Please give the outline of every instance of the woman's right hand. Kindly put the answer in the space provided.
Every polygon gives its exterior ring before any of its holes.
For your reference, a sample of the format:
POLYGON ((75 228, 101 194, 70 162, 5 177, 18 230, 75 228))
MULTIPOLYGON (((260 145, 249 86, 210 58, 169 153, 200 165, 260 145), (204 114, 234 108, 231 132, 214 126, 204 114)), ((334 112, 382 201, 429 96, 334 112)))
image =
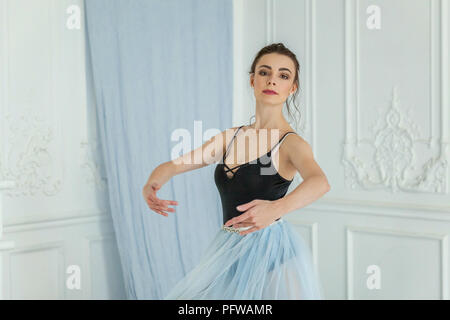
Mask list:
POLYGON ((168 205, 178 205, 177 201, 159 199, 156 195, 156 191, 158 191, 162 186, 157 182, 152 182, 145 185, 143 189, 143 195, 146 202, 149 208, 157 213, 167 217, 169 215, 165 211, 171 212, 175 212, 175 208, 168 208, 168 205))

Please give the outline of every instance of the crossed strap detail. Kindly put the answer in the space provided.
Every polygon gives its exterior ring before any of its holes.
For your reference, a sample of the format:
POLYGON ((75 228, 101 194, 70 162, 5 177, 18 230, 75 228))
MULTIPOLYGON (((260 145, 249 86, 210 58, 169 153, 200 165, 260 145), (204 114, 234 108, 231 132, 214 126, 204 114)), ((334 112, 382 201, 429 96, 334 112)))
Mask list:
MULTIPOLYGON (((233 170, 237 168, 239 168, 245 165, 249 165, 250 163, 263 157, 264 155, 252 161, 247 162, 242 164, 240 164, 232 168, 229 167, 225 162, 226 156, 228 152, 228 151, 232 144, 234 139, 239 131, 243 126, 240 126, 236 131, 233 137, 228 146, 226 151, 223 156, 223 160, 222 162, 227 169, 228 170, 224 170, 225 174, 231 171, 233 175, 230 179, 233 177, 238 170, 234 171, 233 170)), ((277 143, 270 151, 265 154, 270 156, 275 148, 276 147, 278 146, 289 133, 296 133, 292 131, 289 131, 282 136, 277 143)))

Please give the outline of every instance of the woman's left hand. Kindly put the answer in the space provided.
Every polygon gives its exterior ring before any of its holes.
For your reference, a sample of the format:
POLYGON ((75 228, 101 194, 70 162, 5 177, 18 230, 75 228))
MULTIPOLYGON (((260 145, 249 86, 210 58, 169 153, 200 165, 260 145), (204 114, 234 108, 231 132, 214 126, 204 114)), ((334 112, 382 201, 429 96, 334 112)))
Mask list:
POLYGON ((277 219, 281 217, 279 210, 274 201, 256 199, 252 201, 235 207, 240 211, 245 211, 244 213, 227 221, 224 225, 228 226, 232 225, 233 228, 237 228, 246 227, 250 226, 250 228, 239 233, 240 235, 244 235, 261 229, 266 227, 277 219))

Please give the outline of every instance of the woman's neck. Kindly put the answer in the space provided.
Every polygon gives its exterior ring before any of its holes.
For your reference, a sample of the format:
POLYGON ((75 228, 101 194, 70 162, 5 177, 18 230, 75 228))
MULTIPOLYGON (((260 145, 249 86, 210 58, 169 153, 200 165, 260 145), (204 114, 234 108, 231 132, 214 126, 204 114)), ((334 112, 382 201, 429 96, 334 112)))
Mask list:
POLYGON ((252 124, 247 127, 249 129, 259 130, 263 129, 268 130, 274 129, 283 130, 290 130, 290 126, 289 123, 286 122, 282 123, 278 123, 262 124, 257 122, 259 121, 254 121, 256 122, 252 124))

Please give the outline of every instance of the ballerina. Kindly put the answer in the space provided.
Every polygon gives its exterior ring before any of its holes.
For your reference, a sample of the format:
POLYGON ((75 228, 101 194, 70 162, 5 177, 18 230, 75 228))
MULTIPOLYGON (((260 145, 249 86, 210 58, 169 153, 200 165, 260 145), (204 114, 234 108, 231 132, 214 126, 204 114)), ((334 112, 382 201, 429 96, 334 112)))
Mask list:
POLYGON ((282 114, 282 108, 288 97, 297 92, 299 81, 299 64, 294 54, 279 42, 262 48, 255 57, 250 72, 250 81, 256 100, 256 111, 255 122, 250 125, 230 128, 214 136, 202 146, 153 170, 143 190, 143 195, 150 209, 166 217, 175 210, 168 205, 178 205, 176 201, 159 199, 156 195, 157 190, 174 175, 218 162, 214 172, 214 180, 220 195, 223 214, 223 223, 196 266, 170 290, 164 299, 246 299, 250 300, 273 299, 323 299, 323 289, 308 246, 291 224, 282 218, 285 214, 305 206, 321 197, 330 190, 326 176, 316 162, 309 144, 292 129, 282 114), (297 171, 304 181, 290 193, 285 195, 297 171), (271 141, 269 150, 256 158, 250 156, 257 149, 267 150, 267 141, 271 141), (202 162, 194 165, 189 162, 196 153, 202 153, 202 162), (246 150, 244 141, 248 138, 257 147, 246 150), (201 152, 211 148, 215 149, 209 157, 201 152), (226 138, 232 134, 231 140, 226 138))

